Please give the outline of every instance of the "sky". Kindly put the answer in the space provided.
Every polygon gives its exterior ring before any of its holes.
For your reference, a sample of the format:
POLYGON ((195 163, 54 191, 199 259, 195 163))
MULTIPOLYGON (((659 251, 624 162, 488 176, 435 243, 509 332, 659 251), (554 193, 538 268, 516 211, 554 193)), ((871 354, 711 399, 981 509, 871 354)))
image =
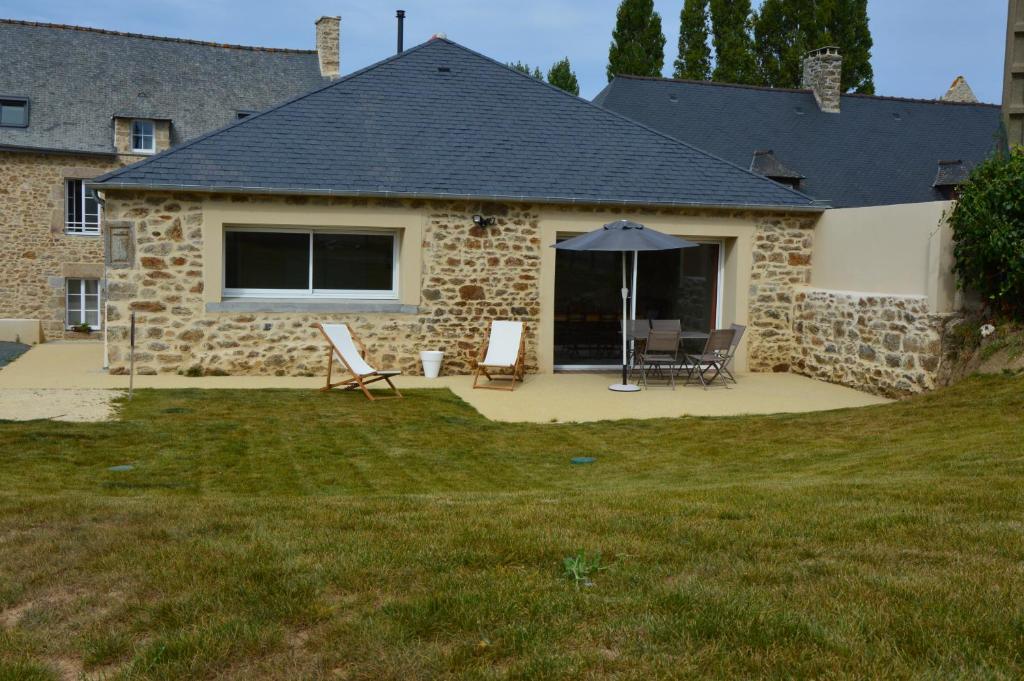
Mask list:
MULTIPOLYGON (((324 14, 341 16, 342 73, 353 71, 391 55, 395 49, 395 8, 406 9, 406 46, 417 44, 438 33, 500 61, 521 61, 547 69, 560 58, 569 57, 581 84, 581 95, 590 99, 606 85, 605 65, 618 0, 523 0, 492 2, 477 0, 298 0, 272 1, 162 0, 158 2, 111 0, 4 0, 0 17, 72 24, 132 32, 249 45, 313 49, 315 19, 324 14)), ((869 14, 874 41, 873 62, 877 95, 935 99, 943 94, 957 75, 964 75, 981 101, 1000 103, 1008 0, 869 0, 869 14)), ((665 75, 671 75, 678 35, 679 13, 683 0, 655 0, 667 40, 665 75)))

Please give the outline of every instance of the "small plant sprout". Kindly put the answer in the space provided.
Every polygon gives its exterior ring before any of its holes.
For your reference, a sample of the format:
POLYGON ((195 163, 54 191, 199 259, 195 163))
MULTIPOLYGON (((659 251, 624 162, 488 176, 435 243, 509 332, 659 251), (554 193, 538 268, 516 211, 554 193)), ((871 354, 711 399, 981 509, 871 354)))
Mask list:
POLYGON ((598 551, 592 558, 588 558, 585 552, 581 550, 574 556, 568 556, 563 559, 563 575, 573 580, 577 590, 581 585, 587 587, 594 586, 590 576, 608 568, 601 564, 601 555, 598 551))

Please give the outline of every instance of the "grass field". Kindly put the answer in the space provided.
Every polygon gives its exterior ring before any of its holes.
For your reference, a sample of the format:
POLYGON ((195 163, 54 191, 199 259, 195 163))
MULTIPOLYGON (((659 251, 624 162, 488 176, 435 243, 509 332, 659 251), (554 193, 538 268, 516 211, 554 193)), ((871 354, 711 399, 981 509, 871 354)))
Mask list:
POLYGON ((140 391, 115 423, 0 422, 0 679, 311 679, 812 678, 1021 678, 1024 674, 1024 378, 985 377, 900 404, 808 415, 537 425, 491 424, 446 391, 412 391, 405 400, 371 404, 356 395, 287 391, 140 391), (602 559, 590 586, 579 586, 563 574, 563 559, 580 551, 602 559), (594 456, 591 465, 570 465, 574 456, 594 456))

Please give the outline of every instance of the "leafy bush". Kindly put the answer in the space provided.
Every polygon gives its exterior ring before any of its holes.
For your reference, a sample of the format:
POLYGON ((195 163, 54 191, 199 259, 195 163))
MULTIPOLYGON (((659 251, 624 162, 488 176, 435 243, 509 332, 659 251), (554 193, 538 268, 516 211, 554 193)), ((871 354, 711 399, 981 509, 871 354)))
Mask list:
POLYGON ((1018 148, 1007 155, 996 155, 976 167, 962 188, 958 199, 949 215, 954 240, 955 270, 961 287, 976 290, 995 312, 1024 320, 1024 149, 1018 148))

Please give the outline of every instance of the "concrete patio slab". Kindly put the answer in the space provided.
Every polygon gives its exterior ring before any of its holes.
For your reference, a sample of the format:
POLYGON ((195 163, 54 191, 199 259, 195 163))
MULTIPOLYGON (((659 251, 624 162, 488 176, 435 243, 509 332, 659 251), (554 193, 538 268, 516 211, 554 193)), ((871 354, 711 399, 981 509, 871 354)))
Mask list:
MULTIPOLYGON (((727 389, 716 387, 705 391, 698 385, 680 386, 674 391, 663 386, 625 395, 607 390, 615 375, 588 374, 543 374, 527 376, 526 381, 513 392, 472 389, 471 376, 452 376, 429 379, 419 376, 403 376, 396 380, 401 389, 448 388, 491 420, 514 422, 578 422, 617 419, 693 416, 728 416, 746 414, 795 413, 865 406, 890 402, 885 398, 791 374, 746 374, 739 376, 739 384, 727 389)), ((111 376, 101 369, 102 344, 86 342, 52 342, 36 346, 0 371, 0 390, 85 389, 127 389, 127 376, 111 376)), ((263 389, 268 388, 316 389, 323 384, 323 378, 240 376, 190 378, 173 374, 135 377, 135 388, 263 389)))

